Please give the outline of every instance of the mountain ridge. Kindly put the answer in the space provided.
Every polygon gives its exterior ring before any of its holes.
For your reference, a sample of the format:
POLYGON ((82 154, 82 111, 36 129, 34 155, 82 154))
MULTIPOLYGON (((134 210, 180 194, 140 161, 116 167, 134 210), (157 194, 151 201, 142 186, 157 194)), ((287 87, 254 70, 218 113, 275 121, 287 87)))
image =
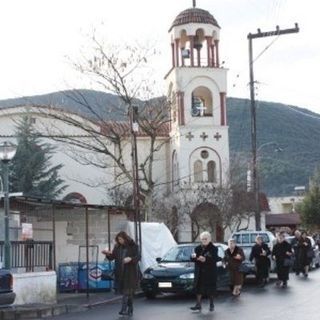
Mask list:
MULTIPOLYGON (((307 109, 281 103, 257 101, 257 134, 258 160, 261 190, 265 191, 270 196, 278 196, 291 195, 297 185, 308 185, 309 179, 315 169, 320 163, 320 115, 307 109)), ((119 97, 109 93, 84 89, 77 90, 60 91, 42 95, 0 100, 0 109, 4 108, 30 104, 37 105, 50 105, 64 108, 69 111, 79 113, 90 116, 90 112, 83 105, 88 103, 100 117, 116 121, 122 121, 127 119, 126 109, 119 97), (80 104, 74 100, 81 100, 80 104)), ((230 97, 227 100, 227 113, 229 128, 229 135, 230 151, 233 156, 241 154, 249 157, 251 148, 250 111, 250 100, 230 97)))

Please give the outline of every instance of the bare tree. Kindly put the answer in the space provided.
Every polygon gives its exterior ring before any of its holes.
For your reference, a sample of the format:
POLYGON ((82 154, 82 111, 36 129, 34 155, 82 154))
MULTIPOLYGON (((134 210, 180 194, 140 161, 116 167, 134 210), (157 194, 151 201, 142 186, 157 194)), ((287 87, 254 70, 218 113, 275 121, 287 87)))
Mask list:
POLYGON ((83 76, 87 77, 106 92, 116 94, 118 98, 117 105, 110 106, 93 105, 79 89, 66 92, 67 97, 81 106, 81 111, 76 114, 68 113, 53 106, 46 108, 39 108, 39 112, 56 121, 49 128, 45 128, 48 136, 69 146, 74 159, 86 165, 91 165, 110 171, 114 177, 112 185, 117 186, 121 185, 126 186, 132 183, 133 177, 130 156, 131 151, 130 138, 131 130, 127 115, 129 109, 138 106, 138 112, 134 117, 139 126, 137 135, 144 144, 144 156, 139 155, 139 186, 147 211, 151 210, 153 197, 156 181, 154 173, 154 168, 156 155, 169 140, 170 102, 166 97, 152 98, 154 94, 155 83, 150 80, 152 71, 148 64, 149 59, 157 53, 153 50, 147 49, 138 45, 106 46, 94 36, 91 38, 92 44, 92 53, 74 66, 83 76), (115 115, 122 120, 111 120, 109 115, 115 115), (67 134, 65 128, 60 127, 61 122, 69 128, 67 134))

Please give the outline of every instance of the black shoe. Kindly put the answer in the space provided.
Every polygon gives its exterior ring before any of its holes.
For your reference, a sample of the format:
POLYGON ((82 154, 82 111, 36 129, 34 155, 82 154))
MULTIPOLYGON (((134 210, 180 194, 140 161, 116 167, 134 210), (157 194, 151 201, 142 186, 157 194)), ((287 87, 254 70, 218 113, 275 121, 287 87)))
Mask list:
POLYGON ((119 315, 129 315, 129 313, 127 309, 123 310, 122 308, 119 312, 119 315))
POLYGON ((212 312, 214 311, 214 304, 212 304, 214 303, 210 304, 209 311, 212 312))
POLYGON ((190 310, 195 311, 201 311, 201 305, 197 304, 193 307, 190 307, 190 310))
POLYGON ((132 316, 133 314, 133 308, 134 307, 130 306, 128 308, 128 316, 132 316))
POLYGON ((308 277, 308 273, 304 273, 304 277, 307 278, 308 277))
POLYGON ((285 280, 282 285, 282 288, 287 288, 287 282, 285 280))
POLYGON ((294 273, 298 276, 300 275, 300 272, 298 272, 294 273))

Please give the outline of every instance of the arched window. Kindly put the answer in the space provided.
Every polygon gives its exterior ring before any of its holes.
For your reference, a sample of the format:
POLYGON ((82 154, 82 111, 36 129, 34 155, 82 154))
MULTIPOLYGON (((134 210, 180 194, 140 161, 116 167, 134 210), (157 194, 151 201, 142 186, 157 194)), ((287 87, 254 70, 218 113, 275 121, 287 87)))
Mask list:
POLYGON ((216 182, 216 163, 213 161, 209 161, 207 165, 208 181, 209 182, 216 182))
POLYGON ((203 182, 203 165, 201 160, 197 160, 196 162, 195 160, 194 167, 194 182, 203 182))
POLYGON ((213 100, 211 91, 208 88, 201 86, 195 89, 192 93, 191 113, 193 117, 210 116, 214 115, 213 114, 213 100))
POLYGON ((179 168, 177 156, 177 152, 175 150, 172 155, 172 190, 174 190, 177 185, 178 187, 179 183, 179 168))

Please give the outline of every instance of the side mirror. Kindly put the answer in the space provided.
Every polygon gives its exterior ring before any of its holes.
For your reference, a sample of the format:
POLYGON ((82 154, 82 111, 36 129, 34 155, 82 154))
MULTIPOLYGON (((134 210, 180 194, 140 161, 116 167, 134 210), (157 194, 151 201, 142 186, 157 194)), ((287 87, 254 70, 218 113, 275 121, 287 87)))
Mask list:
POLYGON ((156 258, 157 263, 160 263, 162 259, 159 257, 156 258))

